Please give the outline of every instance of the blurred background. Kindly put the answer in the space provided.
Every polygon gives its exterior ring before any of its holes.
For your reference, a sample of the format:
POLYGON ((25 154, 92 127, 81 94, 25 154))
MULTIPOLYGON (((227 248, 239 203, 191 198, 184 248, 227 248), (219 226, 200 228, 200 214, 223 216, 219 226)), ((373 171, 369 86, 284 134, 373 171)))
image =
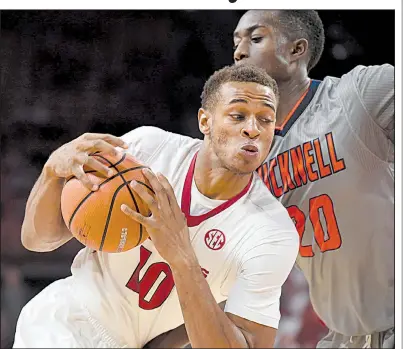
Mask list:
MULTIPOLYGON (((1 348, 11 348, 17 317, 24 304, 46 286, 55 280, 69 275, 72 258, 82 246, 74 240, 54 252, 41 254, 25 251, 20 242, 20 230, 28 195, 50 153, 60 146, 85 132, 111 133, 119 136, 141 125, 153 125, 175 132, 201 138, 197 125, 197 112, 204 82, 216 70, 232 62, 232 33, 243 11, 193 11, 1 11, 1 18, 1 211, 1 348)), ((311 74, 311 78, 322 79, 327 75, 340 76, 357 65, 394 64, 394 11, 367 10, 351 11, 319 11, 326 29, 326 45, 321 61, 311 74)), ((293 271, 283 289, 282 302, 282 317, 276 346, 284 348, 313 348, 327 330, 320 322, 311 308, 306 282, 297 269, 293 271)))

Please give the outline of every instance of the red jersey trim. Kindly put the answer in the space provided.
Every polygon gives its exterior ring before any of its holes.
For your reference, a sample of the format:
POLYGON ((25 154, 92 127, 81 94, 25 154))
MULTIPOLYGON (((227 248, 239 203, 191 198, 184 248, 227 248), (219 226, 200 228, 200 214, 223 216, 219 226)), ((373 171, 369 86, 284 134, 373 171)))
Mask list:
POLYGON ((226 209, 232 205, 236 202, 247 193, 251 186, 253 179, 253 175, 245 188, 239 193, 235 196, 213 209, 206 213, 199 216, 193 216, 190 214, 191 198, 191 194, 192 180, 194 175, 195 165, 198 152, 194 156, 190 165, 185 179, 181 202, 181 208, 186 217, 188 227, 192 227, 196 226, 200 224, 204 221, 218 214, 226 209))

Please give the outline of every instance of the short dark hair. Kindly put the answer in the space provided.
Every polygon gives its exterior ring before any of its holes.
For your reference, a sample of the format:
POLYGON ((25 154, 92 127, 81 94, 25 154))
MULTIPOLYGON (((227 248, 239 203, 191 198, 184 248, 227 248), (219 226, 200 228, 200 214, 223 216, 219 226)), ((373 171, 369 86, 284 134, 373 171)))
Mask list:
POLYGON ((322 55, 324 49, 325 37, 323 24, 317 12, 313 10, 280 10, 276 19, 280 26, 282 33, 292 40, 303 38, 307 40, 309 44, 310 58, 307 68, 308 72, 316 66, 322 55))
POLYGON ((233 65, 231 66, 227 66, 215 72, 207 81, 204 86, 201 96, 201 104, 202 108, 209 110, 213 109, 218 99, 219 90, 222 85, 228 82, 253 82, 271 88, 275 95, 278 104, 279 94, 277 84, 274 79, 269 76, 266 71, 258 67, 250 65, 233 65))

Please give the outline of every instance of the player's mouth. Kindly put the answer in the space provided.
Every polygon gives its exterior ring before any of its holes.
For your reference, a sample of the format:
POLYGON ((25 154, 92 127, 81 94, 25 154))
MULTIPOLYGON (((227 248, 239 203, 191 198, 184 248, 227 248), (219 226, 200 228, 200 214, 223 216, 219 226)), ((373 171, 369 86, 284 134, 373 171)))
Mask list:
POLYGON ((259 154, 259 150, 257 146, 250 144, 248 144, 241 147, 241 149, 243 154, 249 157, 255 157, 259 154))

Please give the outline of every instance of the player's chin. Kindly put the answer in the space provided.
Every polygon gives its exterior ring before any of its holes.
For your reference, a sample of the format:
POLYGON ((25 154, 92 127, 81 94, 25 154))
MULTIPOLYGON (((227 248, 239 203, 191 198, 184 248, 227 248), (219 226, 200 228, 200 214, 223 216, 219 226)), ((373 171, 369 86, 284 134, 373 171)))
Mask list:
POLYGON ((261 165, 261 161, 260 158, 252 159, 245 158, 241 157, 234 157, 234 160, 232 164, 233 171, 237 173, 238 174, 250 174, 254 172, 261 165))

